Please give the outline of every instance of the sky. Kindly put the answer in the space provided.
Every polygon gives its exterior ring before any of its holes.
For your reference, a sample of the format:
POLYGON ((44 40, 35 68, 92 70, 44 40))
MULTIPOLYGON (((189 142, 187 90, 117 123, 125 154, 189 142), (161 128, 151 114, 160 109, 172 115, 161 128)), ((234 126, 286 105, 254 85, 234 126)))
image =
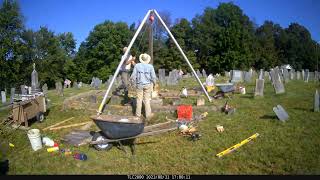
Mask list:
POLYGON ((121 21, 125 22, 129 25, 133 23, 137 23, 143 19, 149 9, 154 9, 158 12, 165 11, 170 12, 172 21, 178 18, 185 18, 190 20, 197 14, 202 14, 206 7, 216 8, 222 2, 232 2, 240 7, 249 18, 259 26, 266 20, 270 20, 281 25, 282 28, 287 28, 290 23, 296 22, 308 29, 311 34, 312 39, 320 43, 320 0, 236 0, 232 1, 228 0, 18 0, 22 13, 25 18, 25 25, 27 29, 39 30, 40 26, 45 26, 56 33, 72 32, 76 40, 78 49, 81 42, 85 40, 94 26, 107 20, 115 22, 121 21))

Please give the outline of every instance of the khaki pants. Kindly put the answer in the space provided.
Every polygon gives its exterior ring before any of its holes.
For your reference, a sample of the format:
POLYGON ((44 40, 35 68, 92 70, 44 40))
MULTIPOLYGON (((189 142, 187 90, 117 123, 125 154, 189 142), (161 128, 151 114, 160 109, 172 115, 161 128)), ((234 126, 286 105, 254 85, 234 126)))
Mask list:
POLYGON ((142 101, 144 102, 145 110, 145 114, 146 118, 150 117, 151 113, 151 108, 150 104, 151 96, 151 92, 153 87, 152 84, 144 86, 142 89, 137 88, 137 97, 136 112, 136 116, 140 117, 141 115, 142 101))

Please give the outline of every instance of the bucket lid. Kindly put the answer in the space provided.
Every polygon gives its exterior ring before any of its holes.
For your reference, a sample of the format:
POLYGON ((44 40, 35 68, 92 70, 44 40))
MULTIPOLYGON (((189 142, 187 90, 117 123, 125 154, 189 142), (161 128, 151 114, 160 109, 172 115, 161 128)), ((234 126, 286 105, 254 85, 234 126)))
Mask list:
POLYGON ((38 134, 40 132, 39 129, 32 129, 28 131, 28 134, 33 135, 34 134, 38 134))

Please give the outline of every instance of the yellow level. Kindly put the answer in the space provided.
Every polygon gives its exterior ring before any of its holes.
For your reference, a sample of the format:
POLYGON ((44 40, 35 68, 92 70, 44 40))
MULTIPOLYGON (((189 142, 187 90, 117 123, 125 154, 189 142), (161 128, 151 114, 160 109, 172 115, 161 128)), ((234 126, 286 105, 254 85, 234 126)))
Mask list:
POLYGON ((220 157, 219 158, 223 156, 232 152, 240 147, 245 144, 249 142, 259 136, 259 134, 257 133, 253 135, 237 144, 217 154, 216 156, 220 157))

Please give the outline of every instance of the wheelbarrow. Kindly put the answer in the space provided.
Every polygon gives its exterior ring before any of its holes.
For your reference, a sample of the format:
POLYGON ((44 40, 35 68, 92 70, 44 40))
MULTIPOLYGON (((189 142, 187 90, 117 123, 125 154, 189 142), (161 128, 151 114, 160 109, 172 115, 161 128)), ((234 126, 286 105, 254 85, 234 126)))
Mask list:
POLYGON ((113 143, 118 143, 121 150, 126 152, 123 146, 123 141, 129 142, 132 154, 134 154, 135 150, 134 142, 136 138, 141 137, 150 136, 170 131, 177 129, 176 121, 168 121, 164 123, 155 124, 155 125, 146 126, 143 120, 138 117, 134 116, 107 115, 95 115, 90 117, 98 127, 101 131, 97 132, 93 135, 92 140, 90 143, 95 149, 100 150, 109 150, 113 147, 113 143))
POLYGON ((217 86, 219 90, 214 97, 214 98, 223 97, 224 97, 226 94, 228 98, 230 98, 228 94, 229 93, 234 93, 234 92, 236 89, 234 84, 232 83, 225 83, 223 84, 215 84, 216 88, 217 86))

